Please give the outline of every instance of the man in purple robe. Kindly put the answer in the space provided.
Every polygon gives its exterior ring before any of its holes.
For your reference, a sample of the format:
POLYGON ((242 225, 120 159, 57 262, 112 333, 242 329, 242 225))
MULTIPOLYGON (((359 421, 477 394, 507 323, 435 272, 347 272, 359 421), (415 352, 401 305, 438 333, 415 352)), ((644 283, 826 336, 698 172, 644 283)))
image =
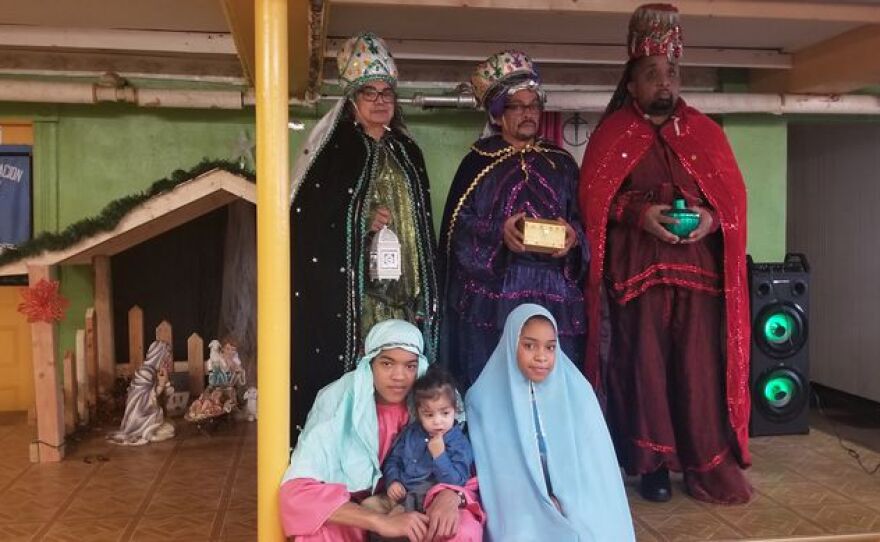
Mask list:
POLYGON ((465 389, 477 379, 500 337, 508 312, 522 303, 537 303, 549 309, 559 324, 561 347, 577 365, 581 366, 586 326, 582 286, 589 256, 577 204, 578 167, 569 153, 556 145, 537 136, 545 99, 534 63, 520 51, 501 51, 480 64, 471 78, 477 100, 487 110, 490 135, 477 141, 460 165, 450 190, 443 218, 439 251, 439 266, 442 272, 444 309, 441 336, 440 357, 465 389), (564 246, 551 254, 528 250, 523 243, 523 222, 526 217, 557 221, 565 230, 564 246))

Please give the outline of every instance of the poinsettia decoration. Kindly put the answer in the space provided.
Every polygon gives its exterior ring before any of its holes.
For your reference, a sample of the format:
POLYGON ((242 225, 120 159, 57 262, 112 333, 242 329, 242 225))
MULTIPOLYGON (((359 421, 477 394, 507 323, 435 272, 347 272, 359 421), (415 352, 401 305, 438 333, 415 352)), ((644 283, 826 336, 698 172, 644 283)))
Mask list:
POLYGON ((62 320, 65 312, 69 305, 69 301, 59 294, 59 282, 41 279, 38 283, 22 291, 23 302, 19 304, 17 310, 26 316, 29 323, 40 322, 52 323, 62 320))

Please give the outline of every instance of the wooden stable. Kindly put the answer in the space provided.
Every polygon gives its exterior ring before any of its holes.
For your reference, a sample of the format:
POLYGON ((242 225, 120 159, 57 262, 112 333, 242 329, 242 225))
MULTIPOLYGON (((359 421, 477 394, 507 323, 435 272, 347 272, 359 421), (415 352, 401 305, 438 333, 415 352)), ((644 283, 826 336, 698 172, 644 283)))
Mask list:
MULTIPOLYGON (((57 266, 71 264, 92 264, 94 271, 95 309, 87 316, 85 328, 77 336, 75 350, 81 350, 82 355, 71 355, 67 365, 56 358, 59 350, 57 324, 38 322, 31 324, 37 429, 37 456, 40 462, 60 461, 65 455, 65 419, 69 426, 76 418, 70 411, 90 408, 109 394, 117 373, 117 365, 114 352, 111 257, 136 245, 235 201, 244 200, 256 205, 256 187, 254 182, 224 170, 216 169, 189 180, 142 203, 123 217, 114 229, 88 237, 67 248, 30 257, 0 267, 0 276, 27 274, 31 286, 42 279, 55 280, 57 266), (68 391, 66 403, 63 384, 68 391)), ((131 347, 128 367, 143 361, 143 355, 131 352, 136 348, 143 352, 144 343, 142 339, 131 347)), ((188 346, 189 357, 202 348, 193 344, 188 346)), ((197 372, 190 370, 191 379, 197 378, 197 372)), ((137 324, 129 319, 129 328, 137 324)))
MULTIPOLYGON (((143 310, 135 304, 128 312, 129 361, 125 363, 115 363, 115 376, 131 375, 135 373, 143 363, 145 356, 145 348, 149 343, 144 340, 143 310)), ((183 361, 174 361, 174 373, 188 373, 189 390, 193 396, 200 395, 204 388, 205 367, 204 362, 204 338, 193 332, 187 339, 187 359, 183 361)), ((157 327, 155 331, 155 340, 161 340, 173 345, 173 325, 164 319, 157 327)))
MULTIPOLYGON (((99 382, 96 378, 97 371, 92 367, 96 362, 96 343, 86 340, 86 329, 79 329, 76 334, 76 346, 75 351, 68 350, 63 357, 62 369, 63 375, 63 406, 64 428, 66 436, 72 433, 80 426, 87 424, 96 417, 99 382)), ((132 377, 138 370, 145 360, 143 314, 141 307, 135 306, 128 311, 129 350, 129 361, 124 363, 114 363, 113 379, 122 376, 132 377)), ((204 341, 198 334, 192 333, 187 340, 187 360, 173 362, 173 372, 187 374, 189 397, 195 397, 201 394, 204 389, 205 370, 204 341)), ((173 326, 168 322, 163 320, 155 329, 154 340, 162 340, 173 345, 173 326)), ((88 308, 85 317, 86 328, 93 327, 95 322, 94 309, 88 308)))

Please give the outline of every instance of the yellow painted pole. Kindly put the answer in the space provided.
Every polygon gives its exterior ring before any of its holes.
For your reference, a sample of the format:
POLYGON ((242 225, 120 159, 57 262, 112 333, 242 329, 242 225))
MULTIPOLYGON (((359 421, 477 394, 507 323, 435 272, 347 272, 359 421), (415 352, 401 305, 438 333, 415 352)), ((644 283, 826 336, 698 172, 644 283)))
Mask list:
POLYGON ((289 206, 288 93, 288 29, 287 0, 255 0, 255 24, 257 167, 257 329, 259 403, 257 451, 258 461, 258 537, 261 542, 283 540, 278 509, 278 492, 280 481, 289 460, 290 307, 289 206))

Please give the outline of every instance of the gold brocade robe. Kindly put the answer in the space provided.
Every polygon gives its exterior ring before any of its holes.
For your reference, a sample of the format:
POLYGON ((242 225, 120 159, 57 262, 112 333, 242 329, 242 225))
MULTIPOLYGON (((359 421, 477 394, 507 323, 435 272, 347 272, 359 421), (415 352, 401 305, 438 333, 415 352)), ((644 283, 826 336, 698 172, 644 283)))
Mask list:
POLYGON ((375 323, 394 318, 415 322, 421 294, 418 259, 415 249, 417 243, 412 198, 403 169, 388 148, 384 139, 374 143, 376 152, 375 167, 369 182, 368 197, 370 212, 366 214, 367 230, 378 207, 385 207, 390 211, 392 219, 388 227, 397 235, 401 245, 401 277, 397 280, 372 280, 368 277, 364 277, 366 294, 361 314, 362 341, 375 323))

